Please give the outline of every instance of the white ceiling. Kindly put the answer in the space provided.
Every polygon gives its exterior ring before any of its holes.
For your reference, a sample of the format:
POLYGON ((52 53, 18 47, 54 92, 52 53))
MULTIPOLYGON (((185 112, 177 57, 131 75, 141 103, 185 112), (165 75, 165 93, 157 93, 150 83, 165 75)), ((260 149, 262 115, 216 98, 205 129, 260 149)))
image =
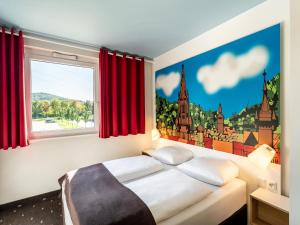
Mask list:
POLYGON ((54 37, 58 37, 92 45, 103 46, 110 48, 146 56, 153 58, 189 40, 264 1, 265 0, 0 0, 0 24, 8 26, 13 26, 27 30, 54 37))

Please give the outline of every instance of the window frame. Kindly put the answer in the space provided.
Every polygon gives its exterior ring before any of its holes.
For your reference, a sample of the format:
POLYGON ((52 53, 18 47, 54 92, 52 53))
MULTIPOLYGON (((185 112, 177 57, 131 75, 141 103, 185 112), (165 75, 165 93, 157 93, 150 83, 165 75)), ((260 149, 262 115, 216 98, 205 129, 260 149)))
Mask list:
POLYGON ((99 68, 98 63, 95 59, 78 57, 78 60, 72 60, 59 57, 54 57, 52 52, 44 50, 29 49, 28 51, 25 50, 25 88, 26 114, 28 115, 26 116, 28 123, 27 131, 30 139, 36 139, 49 138, 70 136, 92 134, 98 133, 99 127, 99 101, 98 92, 99 94, 98 85, 98 80, 99 68), (94 128, 80 128, 60 130, 38 131, 32 131, 32 100, 31 102, 32 87, 31 62, 32 60, 50 63, 66 65, 81 67, 90 68, 94 69, 93 78, 93 84, 94 106, 94 128))

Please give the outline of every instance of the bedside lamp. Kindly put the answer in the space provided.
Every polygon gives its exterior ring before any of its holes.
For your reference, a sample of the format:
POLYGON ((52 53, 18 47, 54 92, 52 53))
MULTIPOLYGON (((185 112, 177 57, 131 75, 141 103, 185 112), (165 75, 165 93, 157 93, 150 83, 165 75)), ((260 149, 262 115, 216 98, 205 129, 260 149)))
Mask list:
POLYGON ((258 166, 264 169, 266 169, 272 160, 275 155, 275 150, 266 144, 264 144, 260 146, 248 155, 249 160, 258 166))
POLYGON ((152 129, 151 133, 152 137, 152 141, 156 141, 157 140, 160 138, 160 134, 158 130, 159 129, 154 128, 156 129, 152 129))

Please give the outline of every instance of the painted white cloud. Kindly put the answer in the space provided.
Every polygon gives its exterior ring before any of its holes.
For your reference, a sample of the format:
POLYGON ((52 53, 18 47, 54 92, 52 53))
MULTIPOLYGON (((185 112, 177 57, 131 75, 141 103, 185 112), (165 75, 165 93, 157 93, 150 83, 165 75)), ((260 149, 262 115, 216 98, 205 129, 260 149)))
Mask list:
POLYGON ((171 96, 176 87, 179 85, 180 79, 180 73, 176 72, 172 72, 167 75, 161 75, 157 77, 156 82, 156 89, 162 89, 165 95, 167 96, 171 96))
POLYGON ((198 70, 197 77, 198 81, 204 85, 206 92, 212 94, 218 91, 223 88, 227 88, 234 87, 241 79, 253 77, 259 73, 265 68, 267 64, 269 59, 269 55, 268 51, 265 47, 261 46, 256 46, 246 53, 242 55, 236 56, 229 52, 223 53, 218 59, 215 64, 211 65, 207 65, 202 67, 198 70))

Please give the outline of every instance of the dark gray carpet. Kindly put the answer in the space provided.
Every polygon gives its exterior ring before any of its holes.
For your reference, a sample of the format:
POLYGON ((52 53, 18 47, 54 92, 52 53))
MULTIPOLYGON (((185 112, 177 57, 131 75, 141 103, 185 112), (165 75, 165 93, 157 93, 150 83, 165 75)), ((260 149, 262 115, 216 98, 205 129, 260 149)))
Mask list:
POLYGON ((0 225, 62 225, 63 223, 62 211, 61 200, 57 193, 49 196, 40 197, 22 204, 23 203, 17 203, 4 208, 0 208, 0 225))

